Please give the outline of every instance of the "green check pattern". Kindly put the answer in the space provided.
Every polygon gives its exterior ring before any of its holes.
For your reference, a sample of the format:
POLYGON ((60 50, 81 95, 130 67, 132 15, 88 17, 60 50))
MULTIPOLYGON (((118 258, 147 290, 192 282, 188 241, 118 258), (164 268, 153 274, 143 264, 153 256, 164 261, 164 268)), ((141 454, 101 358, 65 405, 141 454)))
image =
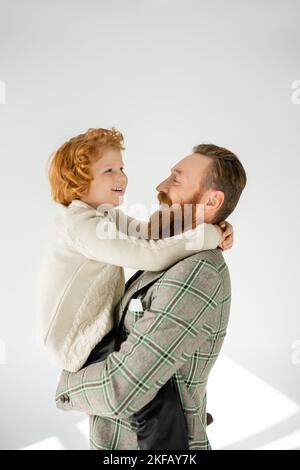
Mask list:
POLYGON ((226 334, 229 317, 231 293, 230 278, 221 250, 217 249, 200 252, 184 259, 163 272, 143 272, 129 287, 114 312, 117 323, 120 319, 122 314, 126 310, 124 328, 128 334, 127 340, 122 343, 120 350, 109 355, 105 361, 93 364, 75 373, 62 372, 56 394, 56 404, 59 409, 81 411, 90 415, 90 448, 96 450, 138 449, 136 432, 137 426, 132 415, 152 400, 163 384, 172 379, 177 387, 188 426, 190 450, 207 450, 211 448, 206 432, 206 392, 208 376, 219 354, 226 334), (140 298, 145 312, 134 312, 127 307, 134 292, 140 298))

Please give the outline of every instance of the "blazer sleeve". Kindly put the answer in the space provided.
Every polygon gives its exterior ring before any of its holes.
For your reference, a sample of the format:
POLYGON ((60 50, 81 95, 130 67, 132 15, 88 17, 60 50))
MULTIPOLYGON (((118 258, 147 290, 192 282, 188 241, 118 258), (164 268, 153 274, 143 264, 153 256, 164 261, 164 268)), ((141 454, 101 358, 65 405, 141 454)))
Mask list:
MULTIPOLYGON (((213 224, 200 223, 195 229, 186 231, 182 234, 160 240, 149 240, 135 237, 127 234, 118 229, 115 223, 101 215, 94 208, 77 211, 69 217, 68 224, 69 235, 74 248, 87 258, 119 266, 142 270, 157 271, 164 270, 184 258, 202 250, 215 249, 220 244, 219 233, 213 224)), ((129 218, 131 222, 135 219, 129 218)))
POLYGON ((56 404, 58 409, 82 411, 94 415, 120 417, 128 417, 141 409, 154 398, 159 390, 203 343, 209 334, 207 328, 203 328, 204 323, 209 322, 208 318, 214 318, 219 307, 222 290, 222 281, 217 269, 206 261, 197 259, 193 261, 185 260, 170 269, 157 283, 151 306, 135 324, 133 329, 121 346, 120 350, 112 353, 102 362, 91 364, 77 373, 62 372, 56 394, 56 404))

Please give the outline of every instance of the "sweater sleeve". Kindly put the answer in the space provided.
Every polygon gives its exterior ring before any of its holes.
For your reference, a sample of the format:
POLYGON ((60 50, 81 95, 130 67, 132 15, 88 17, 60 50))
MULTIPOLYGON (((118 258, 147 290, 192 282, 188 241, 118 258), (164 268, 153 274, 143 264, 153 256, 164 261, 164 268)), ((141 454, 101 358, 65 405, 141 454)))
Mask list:
POLYGON ((154 271, 163 270, 184 258, 200 251, 217 248, 220 242, 218 230, 214 225, 203 223, 198 225, 195 229, 186 231, 182 234, 160 240, 152 240, 142 239, 129 235, 118 230, 115 222, 107 218, 92 208, 82 208, 71 213, 68 219, 68 231, 74 248, 87 258, 110 264, 136 269, 154 271))

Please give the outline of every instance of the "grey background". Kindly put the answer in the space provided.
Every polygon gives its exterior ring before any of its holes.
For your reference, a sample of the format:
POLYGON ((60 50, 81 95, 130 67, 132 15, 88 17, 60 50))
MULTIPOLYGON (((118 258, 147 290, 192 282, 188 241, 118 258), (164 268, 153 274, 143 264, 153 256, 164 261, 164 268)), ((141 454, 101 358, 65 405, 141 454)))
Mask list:
POLYGON ((300 394, 299 361, 292 360, 294 342, 300 340, 298 286, 299 192, 299 129, 300 105, 291 103, 292 82, 300 78, 300 9, 298 0, 272 1, 119 0, 59 0, 0 0, 0 79, 6 82, 6 104, 0 105, 1 209, 1 316, 0 339, 6 350, 6 363, 1 365, 0 419, 0 448, 23 448, 52 437, 56 437, 64 448, 87 448, 87 442, 76 426, 85 417, 77 413, 63 413, 56 410, 53 401, 59 371, 48 362, 35 340, 35 307, 36 281, 41 251, 55 210, 50 198, 45 166, 49 154, 67 139, 91 127, 116 127, 124 133, 126 148, 124 159, 129 181, 127 195, 128 203, 156 203, 155 186, 168 175, 171 166, 191 151, 193 145, 203 142, 211 142, 228 147, 239 155, 247 170, 248 184, 235 214, 229 220, 234 224, 236 241, 233 249, 225 254, 231 273, 233 293, 231 322, 222 357, 211 381, 220 385, 212 391, 211 411, 216 419, 210 430, 213 448, 260 448, 294 435, 293 443, 284 444, 291 448, 300 447, 300 394), (217 411, 226 408, 229 419, 219 419, 217 411), (222 373, 222 363, 231 370, 230 381, 222 373), (243 387, 240 372, 245 372, 250 381, 243 387), (231 398, 231 403, 224 403, 224 390, 231 398), (222 443, 221 432, 233 438, 222 443), (248 418, 255 421, 248 430, 248 418))

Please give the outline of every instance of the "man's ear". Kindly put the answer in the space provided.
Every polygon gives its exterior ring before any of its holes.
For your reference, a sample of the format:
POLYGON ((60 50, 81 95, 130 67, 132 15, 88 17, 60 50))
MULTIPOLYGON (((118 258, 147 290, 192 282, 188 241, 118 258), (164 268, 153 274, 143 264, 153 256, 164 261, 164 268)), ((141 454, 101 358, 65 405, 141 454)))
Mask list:
POLYGON ((222 191, 216 190, 217 191, 212 191, 206 204, 207 206, 211 206, 211 210, 212 209, 218 210, 222 205, 224 201, 224 194, 222 191))

